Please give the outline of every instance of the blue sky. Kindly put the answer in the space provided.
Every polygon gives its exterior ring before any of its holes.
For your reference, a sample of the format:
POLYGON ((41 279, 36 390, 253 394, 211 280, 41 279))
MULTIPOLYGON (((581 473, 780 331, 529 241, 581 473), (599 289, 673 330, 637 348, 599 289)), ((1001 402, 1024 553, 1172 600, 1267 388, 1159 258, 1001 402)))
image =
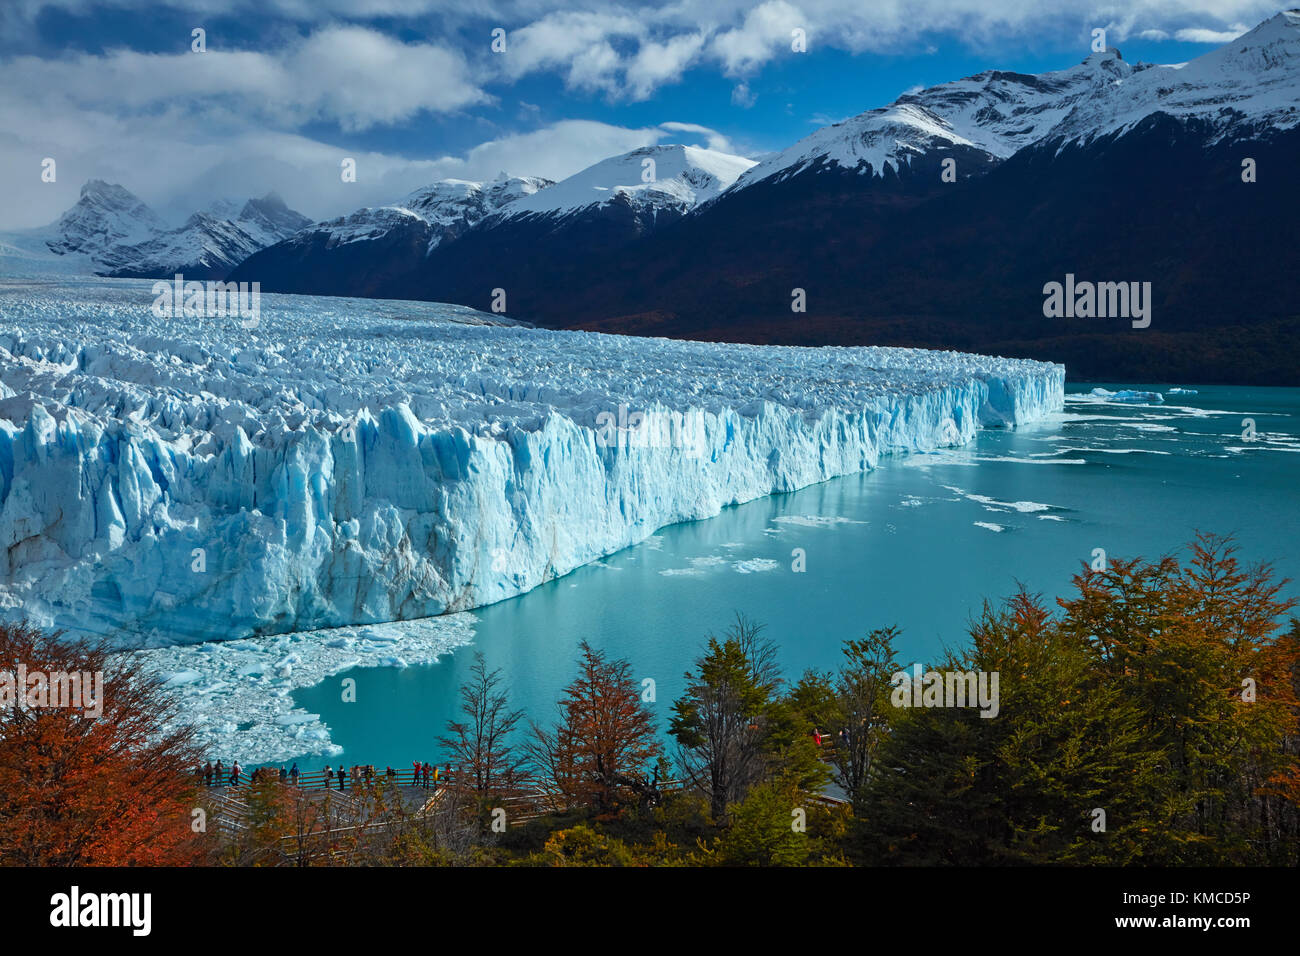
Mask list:
POLYGON ((644 6, 583 0, 560 7, 537 0, 176 0, 151 4, 130 0, 7 0, 0 10, 0 179, 9 195, 0 208, 0 229, 40 225, 74 202, 82 182, 94 176, 121 183, 174 219, 220 196, 243 197, 277 189, 295 207, 316 218, 395 199, 433 178, 536 174, 560 179, 602 158, 654 142, 689 142, 753 156, 789 145, 817 127, 886 103, 910 88, 931 85, 992 68, 1034 73, 1071 66, 1086 57, 1095 27, 1131 61, 1180 62, 1204 53, 1283 8, 1250 0, 1135 0, 1129 3, 1003 0, 768 0, 759 4, 696 0, 644 6), (358 160, 358 183, 342 184, 336 170, 342 156, 358 160), (49 156, 59 163, 56 183, 39 182, 40 161, 49 156), (206 52, 191 52, 192 29, 206 30, 206 52), (806 35, 806 52, 790 50, 795 28, 806 35), (505 31, 505 51, 491 49, 495 28, 505 31))

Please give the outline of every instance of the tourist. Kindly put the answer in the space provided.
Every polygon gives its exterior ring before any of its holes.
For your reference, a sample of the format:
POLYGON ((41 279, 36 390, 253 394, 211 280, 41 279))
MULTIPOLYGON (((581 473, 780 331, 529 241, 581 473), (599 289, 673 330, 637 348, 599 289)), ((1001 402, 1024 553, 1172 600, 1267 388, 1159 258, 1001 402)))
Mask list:
POLYGON ((347 773, 343 766, 341 765, 338 770, 338 776, 339 784, 338 788, 340 792, 345 789, 347 773))
POLYGON ((291 779, 292 785, 296 787, 298 784, 299 771, 295 761, 289 772, 289 775, 291 779))
POLYGON ((326 765, 325 769, 326 781, 326 788, 331 789, 334 774, 330 766, 326 765))
POLYGON ((241 770, 237 760, 232 765, 230 777, 230 784, 233 786, 238 786, 240 782, 241 770))
POLYGON ((210 787, 212 782, 213 772, 212 762, 208 760, 205 765, 203 770, 205 786, 210 787))
POLYGON ((224 769, 222 761, 219 759, 215 765, 214 778, 217 786, 221 786, 225 778, 224 773, 224 769))

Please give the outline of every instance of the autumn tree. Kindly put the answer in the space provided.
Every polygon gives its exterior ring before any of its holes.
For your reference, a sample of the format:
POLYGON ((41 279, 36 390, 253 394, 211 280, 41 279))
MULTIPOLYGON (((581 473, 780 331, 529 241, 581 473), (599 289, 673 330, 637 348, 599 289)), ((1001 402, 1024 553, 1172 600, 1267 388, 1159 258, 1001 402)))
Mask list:
POLYGON ((1231 538, 1199 533, 1186 564, 1168 556, 1156 561, 1111 560, 1105 570, 1086 569, 1074 579, 1079 596, 1059 602, 1066 612, 1062 628, 1090 643, 1100 668, 1140 711, 1145 740, 1166 755, 1167 769, 1160 781, 1156 797, 1173 808, 1172 836, 1176 843, 1162 858, 1171 864, 1247 861, 1262 834, 1257 789, 1269 779, 1284 775, 1295 761, 1282 744, 1297 728, 1294 647, 1278 639, 1283 617, 1297 602, 1280 596, 1286 582, 1276 579, 1269 564, 1241 565, 1231 538))
POLYGON ((580 644, 579 675, 566 687, 558 705, 559 719, 551 729, 534 724, 527 749, 530 761, 540 776, 554 784, 566 804, 590 806, 602 814, 634 799, 642 805, 658 802, 657 782, 649 773, 661 751, 652 712, 641 698, 640 689, 626 660, 611 660, 584 641, 580 644))
POLYGON ((510 710, 508 696, 501 687, 502 679, 499 670, 488 672, 483 654, 476 653, 468 681, 460 687, 462 720, 447 722, 448 734, 438 738, 438 746, 450 756, 460 772, 459 778, 471 781, 473 792, 482 798, 514 785, 519 780, 523 758, 516 755, 510 739, 516 727, 524 718, 523 710, 510 710))
POLYGON ((1296 650, 1274 634, 1289 607, 1267 565, 1241 567, 1228 540, 1202 535, 1191 545, 1191 560, 1111 560, 1105 570, 1086 569, 1075 578, 1076 595, 1062 600, 1056 617, 1023 590, 998 609, 988 607, 972 627, 972 647, 946 660, 947 669, 1000 672, 1000 705, 996 718, 982 718, 978 709, 940 706, 896 709, 876 762, 859 848, 866 859, 916 863, 1085 863, 1164 865, 1285 861, 1293 795, 1286 786, 1296 762, 1286 745, 1296 732, 1296 650))
POLYGON ((0 625, 0 678, 11 691, 0 698, 0 864, 34 866, 130 865, 169 865, 196 862, 206 850, 200 826, 195 825, 197 768, 202 758, 176 698, 131 655, 112 654, 106 645, 68 642, 25 625, 0 625), (26 707, 15 683, 24 671, 27 675, 102 674, 102 691, 92 705, 26 707))

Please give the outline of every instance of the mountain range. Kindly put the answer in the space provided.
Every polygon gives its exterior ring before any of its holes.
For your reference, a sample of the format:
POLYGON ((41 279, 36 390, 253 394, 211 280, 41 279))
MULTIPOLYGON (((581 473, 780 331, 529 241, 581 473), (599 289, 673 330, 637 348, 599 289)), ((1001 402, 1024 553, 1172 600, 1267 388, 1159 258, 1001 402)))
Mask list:
POLYGON ((263 291, 433 300, 491 309, 504 293, 507 314, 551 327, 752 343, 904 345, 967 350, 1065 362, 1076 378, 1300 384, 1293 356, 1300 347, 1300 299, 1295 290, 1295 225, 1300 207, 1300 11, 1287 11, 1188 64, 1130 64, 1116 48, 1093 53, 1071 68, 1034 75, 995 70, 910 93, 815 133, 758 161, 691 146, 657 145, 603 160, 561 182, 503 175, 489 184, 445 179, 388 205, 292 229, 287 210, 254 236, 248 204, 235 218, 197 215, 180 230, 161 231, 144 205, 119 187, 88 184, 97 201, 60 219, 54 243, 70 253, 90 248, 107 275, 145 275, 180 259, 205 262, 234 281, 260 281, 263 291), (1066 281, 1151 283, 1151 325, 1137 329, 1125 318, 1047 317, 1044 287, 1066 281), (217 222, 249 237, 219 244, 217 222))
POLYGON ((252 254, 297 233, 312 220, 292 210, 274 193, 241 204, 221 199, 190 216, 180 227, 171 228, 146 204, 123 186, 93 179, 82 187, 78 202, 49 227, 0 236, 0 261, 39 270, 76 271, 126 278, 169 278, 179 272, 196 279, 220 279, 252 254))

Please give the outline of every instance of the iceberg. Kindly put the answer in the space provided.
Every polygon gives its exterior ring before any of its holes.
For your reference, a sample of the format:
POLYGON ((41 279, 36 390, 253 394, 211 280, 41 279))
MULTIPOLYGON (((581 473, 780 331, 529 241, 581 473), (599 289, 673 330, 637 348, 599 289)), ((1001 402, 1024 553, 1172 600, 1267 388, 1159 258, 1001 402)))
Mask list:
MULTIPOLYGON (((267 294, 255 329, 234 318, 153 315, 149 281, 87 279, 0 282, 0 616, 143 648, 419 619, 502 601, 648 538, 665 525, 713 516, 727 506, 877 467, 885 456, 928 452, 969 442, 979 428, 1017 426, 1063 408, 1065 368, 1056 364, 903 348, 747 346, 545 330, 460 306, 267 294), (638 440, 638 429, 650 421, 670 423, 652 441, 638 440)), ((374 649, 396 667, 405 661, 361 632, 352 652, 374 649)), ((288 655, 267 665, 284 680, 301 662, 288 655)))

